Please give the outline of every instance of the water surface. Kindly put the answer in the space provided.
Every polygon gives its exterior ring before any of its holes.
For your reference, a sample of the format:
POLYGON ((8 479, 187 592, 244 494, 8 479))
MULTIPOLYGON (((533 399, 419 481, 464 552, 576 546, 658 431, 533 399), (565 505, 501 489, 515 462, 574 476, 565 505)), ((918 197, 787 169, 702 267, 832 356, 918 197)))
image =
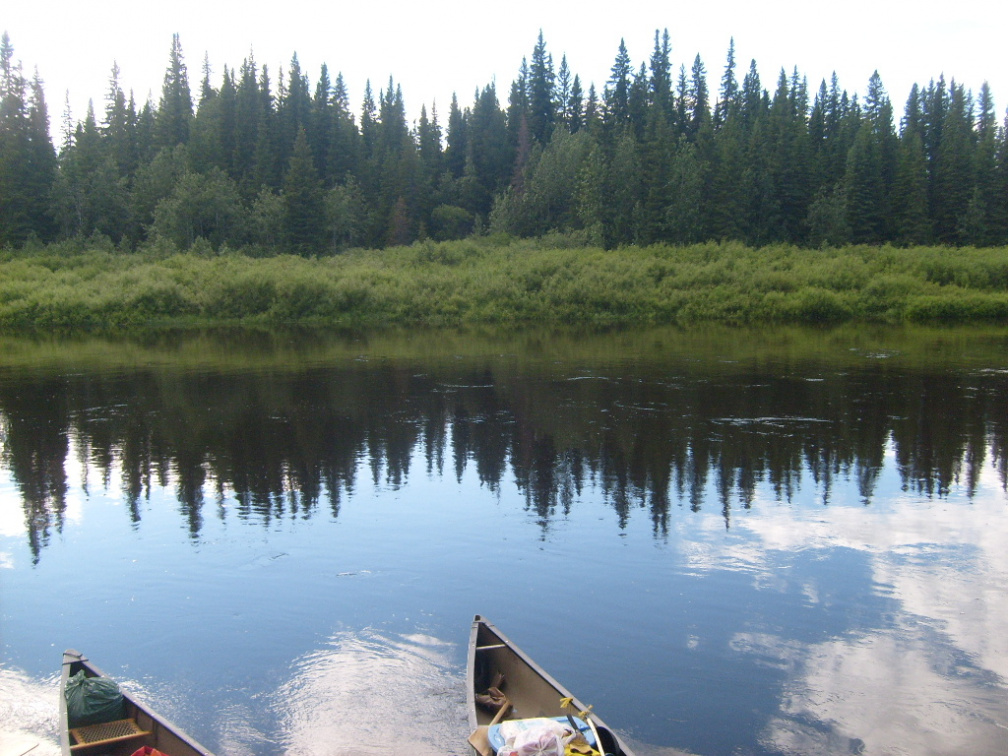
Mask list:
POLYGON ((3 339, 0 373, 0 749, 5 755, 54 749, 56 677, 62 649, 76 647, 220 754, 465 753, 464 655, 472 614, 485 614, 627 737, 641 754, 943 753, 1002 754, 1008 730, 1008 493, 1008 333, 1001 331, 663 331, 607 333, 168 334, 144 339, 3 339))

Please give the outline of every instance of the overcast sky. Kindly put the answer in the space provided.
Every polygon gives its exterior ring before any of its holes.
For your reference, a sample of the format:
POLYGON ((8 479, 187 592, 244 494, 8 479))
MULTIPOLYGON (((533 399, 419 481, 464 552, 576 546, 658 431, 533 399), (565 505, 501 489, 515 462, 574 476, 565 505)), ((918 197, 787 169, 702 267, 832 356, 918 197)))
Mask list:
POLYGON ((314 89, 322 62, 328 65, 332 78, 342 71, 354 113, 359 113, 366 81, 370 79, 376 96, 392 77, 402 89, 410 120, 436 102, 440 122, 445 125, 453 91, 462 106, 472 105, 474 90, 494 81, 503 106, 523 56, 530 57, 540 29, 557 68, 564 53, 572 71, 581 77, 585 92, 593 81, 600 93, 608 78, 621 37, 625 39, 635 70, 650 57, 656 29, 669 29, 674 69, 689 68, 698 52, 706 66, 712 98, 716 96, 730 39, 734 37, 739 82, 754 58, 764 87, 772 92, 781 68, 807 76, 811 93, 836 70, 843 88, 863 94, 873 70, 878 69, 899 118, 913 82, 923 85, 944 73, 977 93, 985 80, 991 84, 1000 121, 1008 104, 1008 64, 1003 54, 1008 12, 990 0, 933 1, 851 0, 827 4, 799 0, 727 1, 702 3, 636 2, 579 3, 514 0, 504 3, 457 0, 424 3, 369 0, 324 3, 193 0, 162 2, 8 0, 0 19, 27 74, 40 71, 55 132, 59 130, 68 91, 73 119, 82 119, 90 98, 100 122, 113 61, 119 64, 123 88, 141 103, 149 96, 158 101, 173 34, 179 33, 194 97, 198 92, 204 56, 208 55, 215 87, 219 85, 224 66, 237 67, 252 52, 258 65, 269 65, 275 92, 279 67, 286 71, 295 52, 314 89))

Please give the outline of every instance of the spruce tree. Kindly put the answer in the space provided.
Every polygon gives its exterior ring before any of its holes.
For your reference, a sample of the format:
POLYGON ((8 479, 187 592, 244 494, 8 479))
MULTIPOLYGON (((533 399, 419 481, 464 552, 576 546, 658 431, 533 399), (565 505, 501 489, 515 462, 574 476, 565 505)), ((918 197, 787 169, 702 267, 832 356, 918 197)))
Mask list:
MULTIPOLYGON (((268 67, 264 64, 261 68, 257 87, 259 94, 259 113, 256 144, 253 164, 255 169, 254 182, 258 195, 263 186, 276 191, 281 187, 282 179, 286 166, 280 162, 280 155, 289 150, 289 144, 286 151, 281 142, 281 133, 268 67)), ((282 83, 282 72, 280 78, 282 83)))
POLYGON ((710 237, 719 240, 744 238, 743 227, 745 200, 742 194, 742 179, 745 166, 746 143, 737 109, 734 109, 719 129, 715 132, 713 140, 713 155, 711 163, 711 184, 709 192, 708 217, 710 237))
POLYGON ((329 142, 329 151, 326 161, 328 174, 326 183, 333 184, 346 183, 348 175, 355 174, 359 165, 360 136, 352 112, 342 73, 338 73, 333 88, 332 103, 333 115, 330 120, 331 134, 329 142))
POLYGON ((331 122, 334 112, 331 99, 332 95, 332 83, 330 79, 327 65, 323 63, 321 68, 314 95, 310 102, 306 131, 313 154, 318 175, 324 181, 330 173, 328 166, 328 158, 331 148, 332 129, 331 122))
POLYGON ((1001 199, 997 182, 997 118, 992 94, 988 82, 983 82, 977 104, 976 145, 975 150, 975 173, 976 197, 974 203, 974 213, 981 212, 985 232, 981 237, 972 239, 973 244, 993 244, 999 235, 998 231, 1000 224, 997 209, 1001 199))
POLYGON ((687 102, 688 114, 688 124, 686 129, 687 137, 694 142, 701 130, 711 119, 708 88, 706 78, 706 71, 699 54, 697 54, 691 69, 690 85, 687 102))
POLYGON ((568 127, 571 133, 577 133, 585 125, 584 110, 585 106, 584 95, 579 75, 575 75, 573 81, 567 103, 566 110, 568 121, 568 127))
POLYGON ((739 93, 739 86, 736 78, 735 69, 736 68, 734 38, 731 37, 724 72, 722 77, 718 100, 713 115, 713 124, 716 131, 721 129, 728 121, 737 105, 737 100, 739 93))
POLYGON ((629 122, 631 132, 639 142, 643 139, 647 121, 649 90, 647 71, 643 61, 631 84, 628 100, 629 122))
POLYGON ((436 107, 432 106, 431 117, 428 116, 427 109, 423 104, 415 135, 419 165, 416 183, 416 196, 417 214, 420 219, 422 228, 421 237, 429 231, 429 220, 434 208, 438 203, 437 191, 443 169, 443 154, 441 142, 441 130, 437 117, 436 107))
POLYGON ((130 126, 131 116, 127 109, 127 100, 119 82, 120 72, 118 64, 113 62, 109 83, 109 89, 106 96, 105 120, 102 130, 105 141, 110 151, 119 163, 124 174, 129 174, 134 166, 131 154, 133 147, 130 143, 130 126))
POLYGON ((323 189, 314 165, 314 160, 305 131, 301 128, 296 136, 283 188, 285 248, 296 254, 306 255, 317 254, 324 244, 325 234, 325 213, 323 189))
POLYGON ((649 243, 672 240, 668 233, 667 212, 680 188, 671 181, 672 163, 676 148, 676 141, 665 113, 661 107, 651 107, 648 111, 644 139, 640 142, 642 197, 639 213, 639 238, 642 243, 649 243))
POLYGON ((572 86, 573 84, 571 72, 565 55, 563 55, 555 80, 554 100, 557 108, 557 121, 561 124, 570 132, 573 130, 570 128, 571 114, 569 110, 572 86))
POLYGON ((769 108, 769 102, 762 87, 755 60, 750 61, 749 70, 743 80, 740 96, 740 108, 739 115, 743 133, 747 135, 751 134, 758 120, 765 115, 769 108))
POLYGON ((449 114, 446 138, 445 163, 446 168, 452 177, 460 178, 464 171, 468 146, 466 123, 466 116, 460 108, 458 103, 457 96, 453 93, 449 114))
POLYGON ((158 146, 163 147, 173 147, 178 144, 187 144, 189 139, 191 122, 193 118, 193 105, 185 62, 178 33, 173 35, 168 66, 165 73, 161 98, 156 117, 155 126, 158 146))
POLYGON ((253 198, 258 192, 258 187, 253 184, 256 171, 255 161, 259 130, 263 118, 258 79, 258 68, 251 53, 244 59, 238 72, 234 108, 234 124, 232 153, 229 160, 232 176, 238 183, 246 200, 253 198))
POLYGON ((49 188, 55 176, 55 154, 49 132, 49 118, 41 80, 37 72, 30 83, 25 79, 20 63, 13 62, 14 47, 5 31, 0 39, 0 244, 21 243, 33 235, 45 240, 51 239, 52 223, 49 208, 49 188))
POLYGON ((221 140, 221 128, 219 92, 213 88, 209 80, 209 63, 204 63, 204 79, 201 89, 200 103, 190 127, 189 147, 193 165, 197 171, 207 171, 213 167, 223 167, 224 159, 220 152, 221 140))
POLYGON ((972 196, 975 183, 975 143, 976 136, 973 126, 972 99, 963 86, 951 81, 948 102, 943 114, 941 133, 932 167, 932 215, 937 239, 942 242, 953 244, 959 240, 959 226, 972 196))
POLYGON ((994 244, 1008 244, 1008 113, 997 137, 995 169, 993 179, 994 194, 995 198, 990 208, 991 214, 991 225, 994 244))
POLYGON ((506 119, 497 99, 495 87, 491 84, 483 88, 473 106, 469 120, 468 164, 471 168, 472 178, 478 187, 481 197, 477 206, 466 208, 485 217, 489 212, 493 196, 506 187, 512 171, 514 153, 508 137, 506 119))
MULTIPOLYGON (((310 147, 312 143, 311 125, 310 121, 312 105, 309 83, 306 76, 301 70, 297 54, 294 53, 289 67, 285 87, 279 89, 276 106, 276 116, 279 152, 277 158, 282 165, 286 165, 290 158, 297 135, 304 129, 310 147)), ((281 74, 280 81, 284 81, 281 74)))
POLYGON ((225 66, 220 90, 218 96, 218 160, 216 164, 231 178, 237 181, 239 177, 235 163, 236 147, 237 115, 237 92, 235 84, 235 71, 225 66))
POLYGON ((928 211, 928 182, 926 156, 921 135, 917 129, 905 129, 899 140, 896 168, 893 186, 891 207, 893 216, 893 240, 900 244, 909 245, 928 244, 931 240, 931 226, 928 211))
POLYGON ((626 125, 629 121, 629 98, 632 73, 630 59, 624 40, 621 38, 616 58, 612 67, 609 82, 606 89, 605 106, 606 119, 613 127, 618 128, 626 125))
POLYGON ((542 31, 541 30, 532 55, 528 83, 528 126, 534 140, 543 145, 549 142, 557 116, 557 107, 553 97, 555 81, 555 74, 552 61, 552 56, 547 53, 542 31))
POLYGON ((859 130, 848 157, 844 188, 847 200, 848 223, 851 229, 852 239, 855 243, 880 243, 883 239, 883 231, 886 218, 884 210, 885 197, 879 169, 881 164, 880 146, 875 138, 872 125, 865 121, 859 130))
POLYGON ((659 31, 655 30, 654 45, 650 61, 649 104, 659 109, 664 116, 667 125, 672 114, 673 97, 672 92, 671 65, 671 44, 667 27, 659 40, 659 31))
POLYGON ((702 196, 705 182, 702 168, 697 153, 697 145, 681 137, 671 161, 669 179, 673 189, 670 202, 666 208, 664 221, 666 238, 675 244, 692 244, 702 240, 704 233, 704 210, 702 196))

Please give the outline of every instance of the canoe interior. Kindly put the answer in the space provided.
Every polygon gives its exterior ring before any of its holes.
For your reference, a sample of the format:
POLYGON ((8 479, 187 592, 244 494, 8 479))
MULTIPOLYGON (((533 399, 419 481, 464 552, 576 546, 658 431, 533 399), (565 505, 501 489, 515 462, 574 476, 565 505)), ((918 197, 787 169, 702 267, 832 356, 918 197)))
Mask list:
POLYGON ((131 698, 126 691, 122 689, 126 717, 134 720, 139 729, 150 734, 134 737, 114 743, 96 743, 92 745, 76 744, 69 731, 65 692, 67 680, 82 669, 88 677, 106 677, 101 671, 76 651, 69 651, 64 654, 59 701, 60 715, 60 739, 62 756, 129 756, 144 746, 149 746, 169 756, 213 756, 213 754, 174 725, 131 698))
MULTIPOLYGON (((574 698, 573 704, 579 712, 587 707, 525 654, 489 622, 478 616, 474 620, 470 642, 468 666, 469 685, 467 690, 471 730, 490 724, 496 711, 477 705, 475 696, 486 691, 501 674, 504 680, 500 688, 514 707, 503 719, 517 719, 537 717, 561 717, 567 714, 560 706, 561 698, 574 698)), ((605 753, 617 756, 634 756, 611 730, 593 713, 591 717, 596 727, 605 753)))

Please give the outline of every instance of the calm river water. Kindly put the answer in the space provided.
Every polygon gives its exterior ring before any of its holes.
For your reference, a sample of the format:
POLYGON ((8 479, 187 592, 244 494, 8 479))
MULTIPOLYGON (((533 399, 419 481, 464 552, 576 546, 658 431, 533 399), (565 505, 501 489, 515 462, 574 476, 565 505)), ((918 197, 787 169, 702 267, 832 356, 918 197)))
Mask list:
POLYGON ((487 616, 628 738, 640 754, 1006 754, 1008 745, 1008 331, 874 331, 855 329, 604 333, 169 334, 135 340, 0 337, 0 754, 55 753, 57 676, 63 648, 76 648, 219 754, 464 754, 468 735, 464 707, 465 646, 473 614, 487 616))

